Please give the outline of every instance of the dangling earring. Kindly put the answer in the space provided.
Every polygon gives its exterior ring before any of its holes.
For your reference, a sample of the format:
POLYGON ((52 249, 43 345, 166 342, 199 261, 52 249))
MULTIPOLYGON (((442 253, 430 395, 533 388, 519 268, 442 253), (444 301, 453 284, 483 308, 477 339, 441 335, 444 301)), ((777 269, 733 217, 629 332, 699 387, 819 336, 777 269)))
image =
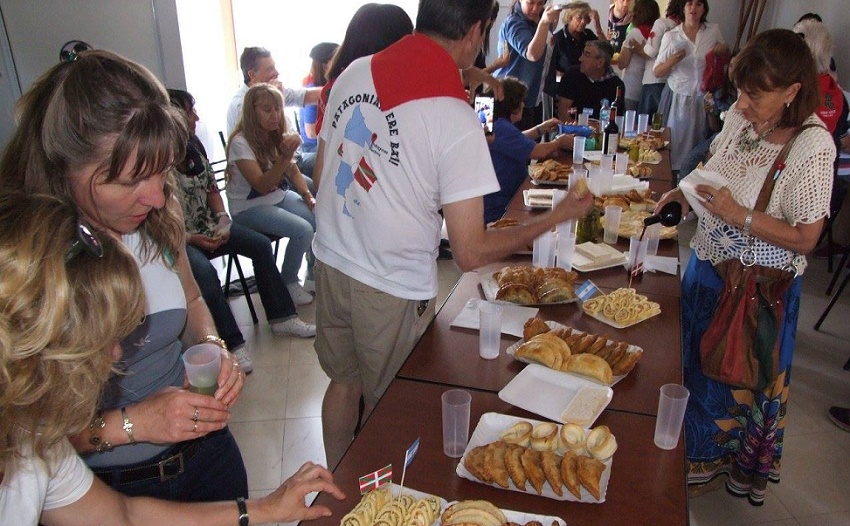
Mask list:
POLYGON ((790 103, 792 103, 790 101, 786 101, 785 103, 785 107, 788 108, 790 107, 790 103))

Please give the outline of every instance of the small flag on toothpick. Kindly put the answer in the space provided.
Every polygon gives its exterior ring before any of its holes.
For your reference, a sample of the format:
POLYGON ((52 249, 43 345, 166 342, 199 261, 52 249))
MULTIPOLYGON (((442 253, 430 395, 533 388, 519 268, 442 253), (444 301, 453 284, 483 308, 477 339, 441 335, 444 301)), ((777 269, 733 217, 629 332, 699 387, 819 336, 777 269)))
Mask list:
POLYGON ((359 478, 359 484, 361 495, 363 495, 384 485, 392 482, 392 463, 383 468, 359 478))
POLYGON ((585 302, 593 296, 599 291, 598 287, 590 280, 587 280, 581 285, 576 289, 575 293, 581 302, 585 302))
POLYGON ((420 438, 418 437, 406 451, 405 456, 403 471, 400 485, 399 498, 400 498, 404 488, 404 483, 406 472, 408 465, 412 462, 418 451, 419 446, 420 442, 420 438))

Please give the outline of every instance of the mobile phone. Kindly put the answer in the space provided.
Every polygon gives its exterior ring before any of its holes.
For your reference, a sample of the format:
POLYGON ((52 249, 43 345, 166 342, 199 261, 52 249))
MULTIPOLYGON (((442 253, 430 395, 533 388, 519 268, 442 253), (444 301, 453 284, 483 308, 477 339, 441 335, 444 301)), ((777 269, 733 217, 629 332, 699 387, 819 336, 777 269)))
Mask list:
POLYGON ((482 125, 487 133, 493 133, 493 114, 494 98, 486 96, 475 96, 474 109, 482 125))

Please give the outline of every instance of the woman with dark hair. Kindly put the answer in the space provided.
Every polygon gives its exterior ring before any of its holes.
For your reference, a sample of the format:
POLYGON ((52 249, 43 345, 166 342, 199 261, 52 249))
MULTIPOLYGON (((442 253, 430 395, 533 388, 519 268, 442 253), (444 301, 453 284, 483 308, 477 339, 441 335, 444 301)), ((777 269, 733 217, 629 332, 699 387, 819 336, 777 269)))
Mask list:
MULTIPOLYGON (((835 149, 831 136, 815 114, 819 101, 816 67, 805 42, 790 30, 774 29, 755 35, 732 61, 730 75, 740 96, 726 114, 724 127, 711 146, 712 156, 704 167, 725 177, 727 185, 717 188, 701 184, 696 187, 705 208, 690 245, 694 250, 682 280, 682 323, 684 383, 690 392, 685 418, 685 436, 689 485, 704 485, 716 478, 719 483, 728 475, 727 490, 734 495, 748 498, 753 505, 762 505, 768 481, 778 482, 803 273, 806 269, 806 255, 815 247, 829 209, 835 149), (725 281, 714 267, 722 262, 742 258, 749 252, 758 265, 780 269, 794 268, 796 275, 784 295, 778 335, 778 376, 760 390, 741 388, 711 378, 702 371, 700 343, 711 321, 725 281), (774 178, 775 185, 764 212, 753 209, 766 178, 774 178), (769 173, 782 147, 801 131, 777 173, 769 173)), ((658 208, 674 199, 682 204, 685 215, 690 209, 679 188, 663 195, 658 208)))
POLYGON ((623 79, 625 86, 625 92, 624 97, 626 110, 637 110, 641 99, 645 69, 654 66, 654 60, 648 57, 643 49, 647 39, 650 35, 652 26, 661 14, 656 0, 636 0, 633 8, 632 21, 634 28, 627 33, 623 42, 618 60, 619 69, 624 70, 623 79))
MULTIPOLYGON (((407 13, 401 8, 392 4, 367 3, 356 11, 348 25, 345 36, 331 63, 327 76, 327 82, 322 90, 318 106, 318 114, 315 128, 317 134, 320 132, 329 95, 335 81, 344 70, 356 59, 375 54, 413 32, 413 23, 407 13)), ((318 191, 321 175, 321 158, 319 154, 313 178, 314 186, 318 191)))
POLYGON ((638 111, 651 116, 658 111, 661 94, 666 84, 666 76, 659 77, 654 74, 655 60, 658 54, 664 34, 680 24, 684 16, 683 11, 684 0, 670 0, 665 11, 665 16, 656 19, 652 26, 650 33, 647 37, 643 48, 647 61, 642 82, 643 86, 638 111))
POLYGON ((89 225, 120 240, 136 257, 147 297, 145 314, 131 334, 121 341, 122 355, 104 389, 95 418, 69 440, 103 482, 126 494, 156 496, 173 500, 221 500, 248 496, 247 476, 239 448, 226 425, 244 384, 244 375, 236 359, 227 352, 192 275, 185 248, 185 228, 170 167, 183 156, 188 137, 184 115, 171 105, 165 89, 148 69, 104 50, 89 50, 48 70, 19 101, 20 123, 5 150, 0 165, 2 191, 16 190, 72 199, 89 225), (222 362, 214 397, 185 390, 186 377, 181 354, 185 347, 199 342, 212 342, 221 347, 222 362))
MULTIPOLYGON (((304 87, 323 87, 328 81, 328 74, 330 70, 331 62, 339 46, 337 43, 325 42, 315 45, 309 54, 312 60, 310 72, 303 82, 304 87)), ((316 124, 318 113, 318 105, 307 105, 300 109, 299 129, 302 139, 301 151, 302 158, 311 157, 310 165, 314 167, 317 144, 317 135, 316 124)), ((306 174, 312 177, 313 174, 306 174)))
POLYGON ((564 134, 549 142, 536 142, 547 133, 557 130, 559 122, 555 117, 527 130, 522 131, 515 125, 521 118, 528 87, 514 77, 506 77, 502 82, 504 93, 504 99, 495 101, 493 115, 493 140, 489 145, 490 154, 500 187, 499 191, 484 196, 484 222, 489 223, 497 220, 504 215, 508 203, 528 176, 528 163, 530 159, 539 160, 550 158, 562 150, 572 149, 574 135, 564 134))
POLYGON ((687 0, 684 5, 684 22, 664 35, 659 53, 653 69, 654 74, 658 77, 668 76, 667 87, 662 94, 659 106, 666 111, 664 124, 671 128, 671 167, 673 171, 678 171, 684 158, 696 143, 706 138, 707 121, 704 109, 704 93, 701 89, 701 81, 706 65, 706 54, 712 51, 719 53, 728 50, 718 25, 706 21, 709 9, 708 0, 687 0))

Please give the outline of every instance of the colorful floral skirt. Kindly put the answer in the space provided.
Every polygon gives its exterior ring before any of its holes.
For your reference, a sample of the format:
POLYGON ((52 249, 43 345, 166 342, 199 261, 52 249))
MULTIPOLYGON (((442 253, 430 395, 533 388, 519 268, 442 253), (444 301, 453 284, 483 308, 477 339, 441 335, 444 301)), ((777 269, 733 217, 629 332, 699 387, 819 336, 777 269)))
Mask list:
POLYGON ((801 291, 801 277, 796 278, 785 295, 785 309, 780 337, 780 373, 775 382, 763 391, 740 389, 705 377, 700 366, 700 341, 710 321, 723 284, 722 279, 711 264, 692 255, 683 279, 681 304, 683 349, 684 384, 691 391, 684 423, 689 484, 703 484, 722 474, 728 475, 727 490, 734 495, 748 498, 752 505, 762 505, 768 480, 778 483, 781 461, 789 385, 801 291))

